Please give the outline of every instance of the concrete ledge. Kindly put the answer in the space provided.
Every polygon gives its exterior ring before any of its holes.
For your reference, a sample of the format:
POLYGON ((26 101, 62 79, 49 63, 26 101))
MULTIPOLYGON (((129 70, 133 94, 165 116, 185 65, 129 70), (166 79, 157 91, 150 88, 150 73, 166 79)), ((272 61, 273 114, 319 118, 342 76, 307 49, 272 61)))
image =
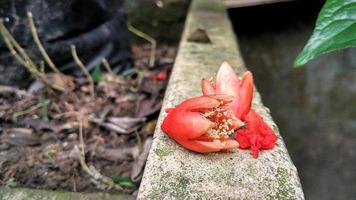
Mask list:
MULTIPOLYGON (((260 96, 256 90, 254 96, 253 107, 278 134, 279 139, 274 150, 270 151, 262 151, 259 159, 253 159, 248 150, 237 150, 232 153, 220 153, 204 155, 193 153, 181 147, 165 135, 161 130, 160 126, 165 115, 164 111, 161 111, 154 137, 153 145, 150 151, 143 178, 139 191, 138 199, 305 199, 296 169, 290 158, 282 138, 279 134, 278 129, 271 117, 267 108, 263 106, 260 96)), ((162 110, 174 106, 189 97, 201 95, 200 86, 201 78, 213 76, 217 71, 221 63, 225 60, 234 66, 237 72, 241 74, 246 70, 238 48, 236 40, 222 2, 217 0, 193 0, 186 23, 178 54, 167 90, 162 110), (188 42, 188 36, 198 28, 205 29, 212 43, 202 43, 188 42)))
POLYGON ((98 192, 96 193, 79 193, 59 191, 53 191, 39 190, 20 188, 12 189, 8 189, 0 188, 0 199, 3 200, 129 200, 134 199, 132 196, 123 194, 111 194, 98 192))

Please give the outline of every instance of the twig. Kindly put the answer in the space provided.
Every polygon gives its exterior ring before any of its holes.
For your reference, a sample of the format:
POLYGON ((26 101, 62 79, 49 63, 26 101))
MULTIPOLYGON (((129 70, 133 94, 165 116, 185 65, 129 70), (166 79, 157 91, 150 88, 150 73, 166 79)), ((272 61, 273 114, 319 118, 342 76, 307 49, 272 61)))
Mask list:
POLYGON ((137 127, 135 128, 130 129, 130 130, 122 128, 112 123, 103 122, 103 120, 99 118, 96 118, 92 116, 89 116, 88 118, 90 122, 97 124, 107 129, 115 132, 121 134, 126 134, 124 135, 130 134, 137 129, 137 127))
POLYGON ((17 119, 17 117, 27 114, 28 114, 40 108, 41 108, 42 104, 48 104, 51 102, 48 100, 44 100, 46 101, 37 104, 27 109, 22 111, 16 112, 12 115, 12 119, 15 120, 17 119))
POLYGON ((8 31, 4 25, 2 21, 0 21, 0 31, 7 46, 10 52, 26 69, 37 78, 41 78, 41 73, 34 67, 30 61, 26 60, 26 58, 29 59, 26 53, 20 53, 25 50, 23 50, 14 39, 10 33, 8 31), (18 50, 21 55, 21 56, 19 55, 15 49, 15 48, 18 49, 18 50), (27 56, 25 57, 23 55, 27 56))
POLYGON ((84 140, 83 139, 83 129, 82 118, 82 114, 80 113, 78 113, 77 118, 78 118, 79 126, 79 141, 80 143, 82 156, 85 158, 84 140))
POLYGON ((13 46, 11 49, 16 52, 15 49, 19 52, 19 54, 24 61, 24 62, 28 64, 29 66, 34 67, 34 70, 38 70, 37 69, 35 66, 35 65, 26 52, 18 43, 13 37, 11 34, 4 25, 2 20, 0 24, 1 32, 4 38, 8 38, 7 39, 9 42, 10 46, 14 45, 13 46))
POLYGON ((28 70, 29 70, 31 73, 32 69, 28 67, 26 62, 20 57, 12 45, 10 41, 6 35, 5 30, 7 29, 4 26, 2 21, 0 21, 0 32, 3 37, 4 40, 10 52, 15 58, 19 62, 28 70))
POLYGON ((41 107, 41 111, 42 119, 44 119, 44 121, 48 122, 49 118, 48 119, 49 114, 48 110, 48 106, 50 102, 51 101, 46 100, 45 98, 41 96, 39 100, 39 103, 41 107))
POLYGON ((96 180, 100 181, 103 185, 104 184, 121 192, 127 192, 129 191, 125 189, 118 185, 114 183, 112 179, 101 174, 93 167, 90 167, 86 164, 85 159, 85 153, 84 146, 82 120, 81 114, 78 115, 79 125, 80 123, 79 130, 79 140, 81 148, 81 152, 76 144, 74 147, 74 150, 78 153, 79 161, 82 168, 86 173, 96 180))
POLYGON ((109 73, 114 76, 116 76, 116 74, 112 71, 111 67, 106 58, 103 58, 101 61, 103 65, 107 71, 109 73))
POLYGON ((106 79, 107 82, 111 82, 120 84, 124 84, 125 82, 121 79, 113 72, 109 63, 107 59, 106 61, 106 58, 104 58, 101 60, 101 64, 104 65, 104 66, 106 70, 109 74, 109 78, 108 76, 106 79))
POLYGON ((45 64, 43 60, 41 60, 40 63, 40 69, 39 69, 41 73, 45 73, 45 64))
POLYGON ((112 70, 110 65, 106 59, 107 58, 103 58, 101 61, 105 68, 109 74, 110 76, 106 78, 106 80, 104 81, 111 82, 121 84, 122 84, 126 83, 118 77, 112 70))
POLYGON ((94 89, 94 82, 88 70, 86 69, 84 64, 83 63, 79 58, 76 51, 76 47, 73 45, 70 46, 72 55, 76 63, 81 69, 86 76, 89 82, 90 86, 90 94, 93 98, 95 96, 94 89))
POLYGON ((58 119, 63 117, 64 118, 73 117, 77 117, 78 113, 77 111, 70 111, 68 112, 60 113, 53 116, 54 119, 58 119))
POLYGON ((37 46, 37 47, 48 65, 50 66, 53 71, 57 73, 62 74, 59 69, 58 69, 50 58, 43 46, 38 36, 35 24, 33 18, 33 16, 31 12, 28 12, 27 14, 29 22, 31 29, 32 34, 34 41, 37 46))
POLYGON ((75 175, 74 173, 72 176, 73 187, 73 191, 76 192, 77 192, 76 182, 75 175))
POLYGON ((156 44, 157 44, 155 39, 147 34, 141 31, 134 27, 129 23, 127 23, 128 29, 130 31, 139 37, 140 37, 146 40, 151 43, 151 50, 149 64, 150 67, 153 67, 155 62, 155 58, 156 44))
POLYGON ((138 131, 137 130, 134 132, 137 140, 137 143, 139 147, 140 151, 143 151, 143 146, 141 137, 138 131))
POLYGON ((18 43, 4 25, 2 20, 0 20, 0 32, 10 52, 15 58, 15 59, 23 65, 33 76, 41 81, 47 86, 51 88, 55 89, 59 91, 64 91, 66 90, 62 88, 55 85, 51 85, 49 81, 46 79, 46 75, 40 71, 39 70, 31 59, 25 51, 18 43))
POLYGON ((14 95, 18 97, 31 96, 31 95, 26 92, 28 91, 18 89, 14 87, 10 86, 0 85, 0 94, 4 96, 7 96, 14 95))

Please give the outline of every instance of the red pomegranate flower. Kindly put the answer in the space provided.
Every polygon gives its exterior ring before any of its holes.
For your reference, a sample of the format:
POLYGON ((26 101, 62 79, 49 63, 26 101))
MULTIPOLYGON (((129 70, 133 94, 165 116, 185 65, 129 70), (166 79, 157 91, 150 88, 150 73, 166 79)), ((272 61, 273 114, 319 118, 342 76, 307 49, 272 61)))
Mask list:
POLYGON ((225 94, 233 96, 234 98, 231 104, 229 104, 227 109, 232 111, 237 118, 246 123, 246 126, 241 129, 237 130, 237 135, 236 139, 239 143, 240 147, 244 149, 251 148, 254 159, 258 157, 260 149, 272 149, 277 139, 276 135, 272 130, 255 111, 251 110, 251 106, 253 94, 253 78, 252 73, 247 70, 240 79, 236 74, 231 66, 227 62, 223 62, 216 76, 215 80, 210 81, 206 79, 202 79, 202 91, 204 95, 221 94, 225 94))
POLYGON ((260 149, 273 149, 277 140, 277 137, 273 131, 255 111, 251 110, 245 117, 246 128, 241 129, 237 130, 237 134, 236 139, 239 143, 240 148, 244 149, 251 148, 251 152, 254 158, 258 157, 260 149))
POLYGON ((253 157, 257 158, 261 149, 271 149, 274 147, 277 137, 273 131, 255 111, 251 110, 251 106, 254 86, 252 73, 247 71, 240 79, 236 74, 231 66, 225 61, 221 66, 214 81, 212 80, 202 79, 202 88, 203 96, 189 99, 175 107, 167 110, 168 114, 164 120, 162 126, 163 131, 170 137, 186 148, 201 153, 206 153, 222 151, 236 147, 240 144, 240 148, 244 149, 251 148, 253 157), (237 131, 236 141, 230 139, 229 136, 237 131))
POLYGON ((230 96, 224 95, 211 95, 209 96, 202 96, 188 99, 175 107, 166 110, 168 113, 161 126, 164 132, 182 146, 190 150, 201 153, 207 153, 223 151, 238 147, 238 143, 234 140, 229 138, 230 135, 235 132, 236 129, 241 126, 241 121, 237 120, 233 113, 226 109, 226 106, 234 99, 230 96))
POLYGON ((253 78, 252 73, 248 71, 244 73, 241 79, 237 76, 233 69, 227 62, 223 62, 217 74, 215 81, 210 81, 206 79, 202 79, 202 89, 203 95, 222 94, 230 95, 234 97, 233 102, 229 104, 229 108, 235 115, 238 119, 243 120, 248 112, 250 111, 253 93, 253 78))

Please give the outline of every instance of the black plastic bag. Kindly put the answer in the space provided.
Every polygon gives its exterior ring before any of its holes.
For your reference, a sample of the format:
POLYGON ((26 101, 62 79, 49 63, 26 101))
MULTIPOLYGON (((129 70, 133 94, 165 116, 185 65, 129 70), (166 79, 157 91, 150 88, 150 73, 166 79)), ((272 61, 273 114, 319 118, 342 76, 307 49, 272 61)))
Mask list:
MULTIPOLYGON (((4 21, 5 26, 9 29, 19 43, 30 55, 36 61, 43 60, 33 41, 32 36, 27 17, 28 10, 32 12, 40 39, 51 58, 60 70, 67 74, 79 74, 80 70, 73 61, 70 50, 70 45, 75 44, 79 57, 83 60, 89 70, 93 70, 100 62, 102 58, 106 58, 113 68, 115 73, 125 68, 130 67, 132 61, 131 56, 129 35, 127 30, 123 0, 67 0, 63 1, 53 0, 28 0, 24 1, 16 0, 0 0, 0 16, 4 21)), ((28 79, 28 72, 11 56, 2 39, 0 39, 0 84, 19 85, 24 85, 28 79)))

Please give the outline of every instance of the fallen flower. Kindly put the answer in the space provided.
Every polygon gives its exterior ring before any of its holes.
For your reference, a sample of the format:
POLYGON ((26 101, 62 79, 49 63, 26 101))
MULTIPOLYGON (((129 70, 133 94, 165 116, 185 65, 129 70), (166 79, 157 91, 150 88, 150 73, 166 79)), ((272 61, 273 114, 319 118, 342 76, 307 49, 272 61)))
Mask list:
POLYGON ((261 149, 273 149, 277 140, 277 137, 273 131, 255 111, 251 110, 245 117, 246 128, 241 129, 237 130, 237 134, 236 139, 240 145, 239 147, 243 149, 251 148, 252 157, 257 158, 261 149))
POLYGON ((260 149, 272 149, 277 139, 276 135, 273 131, 255 111, 251 110, 251 106, 254 86, 252 73, 248 71, 243 74, 242 78, 238 77, 231 66, 227 62, 223 62, 219 69, 215 80, 210 81, 206 79, 202 79, 202 91, 204 95, 221 94, 230 95, 234 97, 232 103, 227 105, 227 110, 231 110, 238 119, 246 123, 244 128, 238 129, 236 139, 239 143, 240 148, 244 149, 251 148, 253 157, 257 159, 260 149))
POLYGON ((241 79, 237 76, 233 69, 227 62, 223 62, 218 71, 215 81, 210 81, 206 79, 202 79, 202 89, 203 95, 224 94, 233 96, 234 98, 231 104, 228 105, 230 110, 233 112, 238 119, 243 120, 248 112, 250 111, 253 93, 253 78, 252 73, 248 71, 244 73, 241 79))
POLYGON ((247 71, 240 79, 236 74, 231 66, 225 61, 219 69, 215 80, 202 79, 202 88, 203 96, 189 99, 183 102, 174 108, 167 109, 168 115, 164 120, 162 126, 163 131, 170 137, 186 148, 196 152, 205 153, 216 152, 233 148, 239 146, 243 149, 251 148, 253 157, 257 158, 261 149, 272 149, 275 145, 277 137, 273 131, 255 111, 251 110, 251 106, 254 86, 252 73, 247 71), (229 136, 233 134, 237 129, 236 141, 231 140, 229 136))
POLYGON ((231 96, 225 95, 212 95, 208 96, 203 96, 191 98, 181 103, 174 108, 170 108, 165 111, 168 113, 161 126, 164 132, 182 146, 190 150, 201 153, 219 152, 220 151, 227 150, 238 147, 238 143, 234 140, 230 139, 229 137, 236 129, 242 125, 240 120, 237 119, 230 111, 225 108, 233 99, 231 96))
POLYGON ((158 81, 166 80, 167 78, 167 72, 163 71, 160 71, 160 72, 156 74, 155 79, 158 81))

